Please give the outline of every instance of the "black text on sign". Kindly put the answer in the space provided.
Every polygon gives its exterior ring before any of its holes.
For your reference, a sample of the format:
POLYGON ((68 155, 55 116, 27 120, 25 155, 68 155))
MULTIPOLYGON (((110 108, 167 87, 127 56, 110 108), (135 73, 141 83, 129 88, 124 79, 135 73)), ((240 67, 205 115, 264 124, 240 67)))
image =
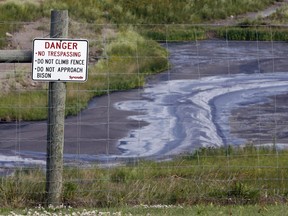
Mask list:
POLYGON ((83 82, 87 80, 88 72, 88 40, 80 40, 58 39, 34 39, 33 44, 33 50, 32 73, 32 79, 40 81, 48 81, 79 82, 83 82))

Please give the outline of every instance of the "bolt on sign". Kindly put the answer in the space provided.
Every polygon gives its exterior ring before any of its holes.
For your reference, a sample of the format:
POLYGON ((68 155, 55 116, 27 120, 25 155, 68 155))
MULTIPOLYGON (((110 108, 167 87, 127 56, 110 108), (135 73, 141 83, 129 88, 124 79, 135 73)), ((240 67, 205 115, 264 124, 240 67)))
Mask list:
POLYGON ((88 68, 88 40, 80 40, 64 39, 33 39, 33 48, 32 71, 32 79, 36 81, 51 81, 74 82, 84 82, 87 80, 88 68))

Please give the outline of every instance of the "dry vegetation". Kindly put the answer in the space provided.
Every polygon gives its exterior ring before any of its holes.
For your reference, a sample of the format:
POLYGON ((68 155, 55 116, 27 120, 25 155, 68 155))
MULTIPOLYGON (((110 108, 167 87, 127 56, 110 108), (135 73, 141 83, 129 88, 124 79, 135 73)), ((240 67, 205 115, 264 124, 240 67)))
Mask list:
MULTIPOLYGON (((172 161, 165 162, 139 161, 121 166, 106 168, 91 166, 84 169, 80 167, 66 167, 64 171, 64 187, 62 197, 62 201, 65 206, 93 208, 116 207, 144 205, 150 206, 161 205, 183 206, 200 205, 252 205, 259 204, 263 205, 284 204, 288 201, 288 192, 287 151, 280 151, 273 147, 259 148, 251 144, 240 148, 225 147, 219 148, 203 148, 192 154, 177 157, 172 161)), ((2 178, 0 188, 0 207, 12 207, 16 208, 33 207, 44 203, 45 193, 45 177, 42 169, 37 170, 26 168, 15 172, 13 176, 2 178)))

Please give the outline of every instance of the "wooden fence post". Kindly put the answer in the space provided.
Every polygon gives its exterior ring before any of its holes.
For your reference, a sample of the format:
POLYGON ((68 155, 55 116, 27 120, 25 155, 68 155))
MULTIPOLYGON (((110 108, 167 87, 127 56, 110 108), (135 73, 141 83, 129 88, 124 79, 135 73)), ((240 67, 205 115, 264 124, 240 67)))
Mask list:
MULTIPOLYGON (((66 97, 66 84, 63 82, 50 82, 49 87, 48 106, 47 151, 46 178, 46 204, 49 205, 57 206, 61 204, 63 165, 64 134, 65 105, 66 97)), ((63 10, 61 11, 51 11, 51 17, 50 38, 68 38, 68 10, 63 10)), ((32 63, 32 52, 28 50, 24 51, 20 50, 0 50, 0 63, 32 63)))
MULTIPOLYGON (((47 141, 47 154, 46 177, 46 204, 49 205, 57 206, 61 204, 62 185, 63 165, 64 132, 65 107, 66 95, 66 82, 49 82, 48 110, 48 118, 47 141)), ((61 11, 51 11, 51 19, 50 38, 68 38, 68 10, 63 10, 61 11)))

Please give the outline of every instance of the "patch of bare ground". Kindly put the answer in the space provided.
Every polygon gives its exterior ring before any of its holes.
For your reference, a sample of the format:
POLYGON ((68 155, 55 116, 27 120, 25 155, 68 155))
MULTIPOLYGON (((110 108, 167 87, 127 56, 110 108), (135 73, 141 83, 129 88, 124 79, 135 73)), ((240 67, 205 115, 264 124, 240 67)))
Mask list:
POLYGON ((231 25, 235 25, 240 22, 246 19, 251 20, 255 20, 258 18, 265 18, 271 15, 277 11, 277 9, 281 8, 282 7, 286 4, 288 3, 288 0, 284 0, 280 2, 278 2, 278 1, 269 7, 261 11, 253 12, 248 12, 248 13, 236 16, 232 14, 231 15, 228 19, 222 20, 218 20, 213 22, 213 24, 219 25, 223 25, 227 26, 231 25))
MULTIPOLYGON (((0 64, 0 88, 1 94, 7 93, 13 90, 19 91, 27 89, 36 89, 43 88, 44 84, 39 82, 34 82, 31 77, 31 64, 15 63, 10 63, 6 63, 0 64)), ((6 35, 7 47, 4 49, 15 50, 32 50, 32 42, 34 38, 39 37, 47 37, 49 34, 49 24, 47 27, 48 20, 47 18, 43 18, 35 22, 28 22, 23 25, 20 29, 16 29, 14 32, 7 32, 6 35)))
MULTIPOLYGON (((15 63, 4 63, 0 65, 0 90, 1 94, 5 94, 11 91, 11 90, 15 91, 38 89, 42 89, 46 87, 46 83, 37 81, 37 82, 32 81, 31 64, 15 63)), ((25 23, 21 28, 16 30, 13 32, 6 32, 6 39, 8 43, 5 49, 14 50, 32 50, 33 42, 34 38, 50 38, 50 18, 43 18, 34 22, 29 22, 25 23)), ((69 38, 92 38, 89 49, 89 63, 94 65, 102 51, 101 46, 96 42, 97 33, 91 29, 91 25, 83 23, 79 23, 74 21, 70 19, 69 32, 69 38)), ((102 33, 106 37, 114 37, 115 33, 114 29, 105 28, 100 31, 100 36, 102 33)))
POLYGON ((0 0, 0 3, 3 3, 12 2, 17 4, 26 3, 40 4, 46 0, 0 0))

